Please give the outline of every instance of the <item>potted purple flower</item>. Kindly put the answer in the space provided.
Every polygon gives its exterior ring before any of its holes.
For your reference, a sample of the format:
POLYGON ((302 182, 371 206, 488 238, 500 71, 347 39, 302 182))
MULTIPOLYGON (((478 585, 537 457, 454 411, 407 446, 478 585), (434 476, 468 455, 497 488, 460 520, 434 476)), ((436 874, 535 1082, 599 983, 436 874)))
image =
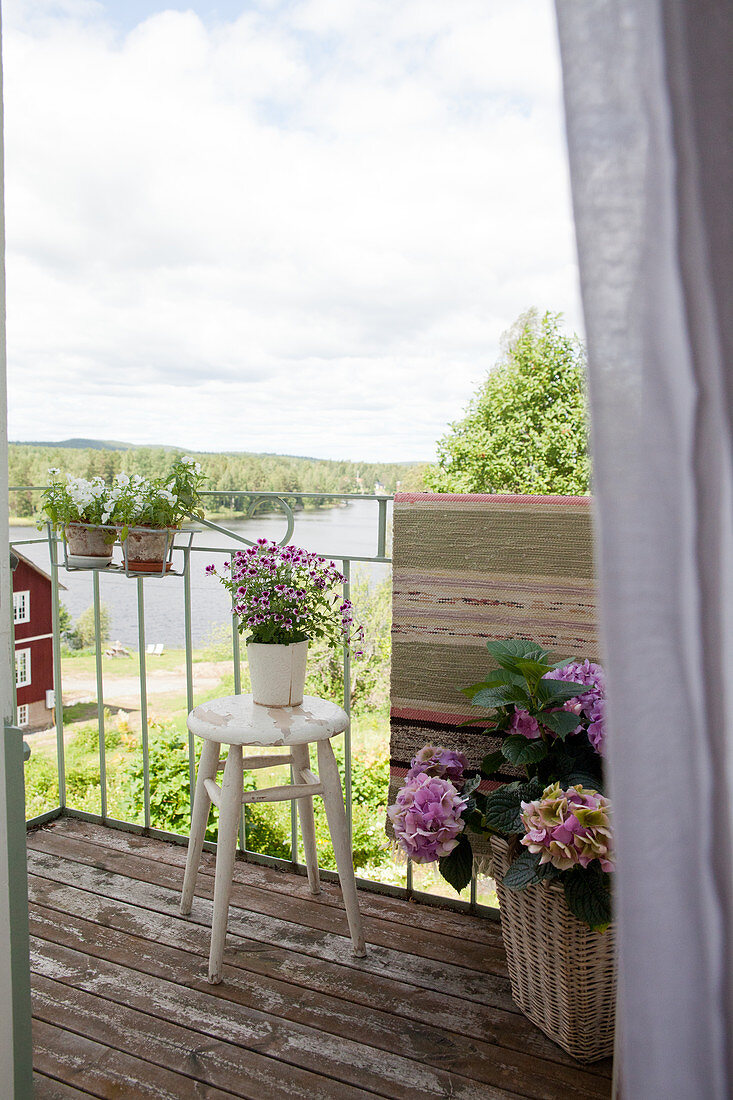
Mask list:
POLYGON ((548 652, 534 643, 514 639, 486 644, 498 667, 482 682, 462 690, 473 705, 492 712, 470 720, 484 726, 491 739, 500 738, 500 749, 487 754, 472 775, 464 755, 428 744, 413 759, 405 783, 388 812, 399 848, 415 862, 436 862, 443 877, 460 892, 470 881, 474 862, 470 833, 489 834, 495 878, 514 1001, 532 1020, 574 1057, 586 1062, 607 1056, 613 1047, 615 983, 611 890, 614 856, 610 803, 603 793, 602 765, 605 693, 602 667, 589 661, 552 661, 548 652), (501 782, 507 770, 524 777, 501 782))
POLYGON ((223 573, 218 573, 213 565, 206 566, 206 572, 218 578, 232 595, 233 609, 240 633, 247 635, 247 652, 254 703, 270 706, 292 706, 302 704, 306 671, 308 642, 321 637, 333 646, 353 646, 356 656, 360 656, 364 629, 354 624, 352 603, 342 597, 341 588, 345 579, 333 562, 299 547, 285 546, 261 538, 251 547, 235 554, 231 565, 225 564, 223 573))

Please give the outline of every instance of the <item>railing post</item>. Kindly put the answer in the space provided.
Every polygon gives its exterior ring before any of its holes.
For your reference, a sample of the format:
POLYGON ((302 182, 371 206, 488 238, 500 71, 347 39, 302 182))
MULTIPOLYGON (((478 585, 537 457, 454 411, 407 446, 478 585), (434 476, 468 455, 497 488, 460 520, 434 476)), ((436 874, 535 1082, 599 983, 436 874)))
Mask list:
POLYGON ((0 906, 0 986, 3 992, 2 1025, 0 1029, 0 1080, 3 1096, 17 1100, 33 1097, 30 976, 24 783, 23 770, 24 751, 22 731, 12 726, 5 726, 0 761, 0 834, 4 834, 0 850, 0 877, 2 902, 0 906))
POLYGON ((65 760, 63 702, 60 625, 60 601, 58 572, 59 568, 56 537, 50 527, 48 531, 52 593, 52 642, 54 685, 54 716, 56 731, 58 784, 59 790, 59 807, 63 810, 66 806, 65 760))
POLYGON ((141 717, 141 734, 143 761, 144 817, 145 828, 150 828, 151 824, 148 725, 145 638, 144 599, 143 577, 137 577, 138 608, 139 668, 141 717))
POLYGON ((103 686, 100 585, 99 571, 93 570, 93 595, 95 638, 95 656, 99 745, 100 785, 101 803, 100 810, 103 820, 107 817, 106 743, 105 738, 105 726, 103 686))
MULTIPOLYGON (((193 668, 192 653, 192 620, 191 597, 190 560, 191 549, 190 545, 184 548, 184 633, 186 682, 187 712, 189 715, 194 707, 193 668)), ((195 769, 195 744, 193 735, 189 729, 188 734, 189 773, 189 809, 191 820, 193 813, 193 804, 196 778, 195 769)))
POLYGON ((378 504, 379 510, 378 525, 377 557, 382 558, 386 557, 387 512, 387 505, 388 501, 385 499, 379 499, 378 504))
MULTIPOLYGON (((351 731, 351 659, 349 645, 343 645, 343 666, 344 686, 343 705, 349 721, 344 734, 344 772, 345 804, 348 836, 350 849, 352 844, 353 823, 352 814, 352 778, 351 755, 352 750, 351 731)), ((343 591, 344 601, 349 600, 351 591, 351 576, 350 561, 344 559, 342 572, 344 577, 343 591)))

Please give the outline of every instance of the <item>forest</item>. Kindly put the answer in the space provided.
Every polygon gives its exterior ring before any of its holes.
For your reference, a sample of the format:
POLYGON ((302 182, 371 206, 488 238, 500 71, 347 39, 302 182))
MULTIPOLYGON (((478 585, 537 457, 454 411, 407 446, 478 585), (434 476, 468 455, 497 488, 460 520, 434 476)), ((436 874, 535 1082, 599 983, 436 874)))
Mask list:
MULTIPOLYGON (((207 513, 235 515, 247 512, 248 492, 357 493, 416 491, 422 490, 424 465, 417 463, 361 463, 269 454, 193 452, 209 478, 207 489, 215 494, 207 498, 207 513)), ((9 485, 27 488, 11 491, 9 506, 10 518, 32 519, 39 510, 39 495, 26 487, 46 485, 48 467, 57 467, 64 473, 85 477, 102 476, 108 481, 121 471, 155 478, 168 472, 172 459, 183 451, 160 447, 127 447, 87 441, 87 447, 38 443, 13 443, 9 445, 9 485)), ((320 507, 328 502, 326 497, 302 500, 303 507, 320 507)))

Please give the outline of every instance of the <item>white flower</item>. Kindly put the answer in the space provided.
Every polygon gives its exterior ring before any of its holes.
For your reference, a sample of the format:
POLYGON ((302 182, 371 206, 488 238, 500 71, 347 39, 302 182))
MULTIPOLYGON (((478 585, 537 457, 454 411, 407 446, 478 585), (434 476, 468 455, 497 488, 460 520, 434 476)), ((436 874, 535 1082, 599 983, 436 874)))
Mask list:
POLYGON ((176 497, 169 491, 161 488, 158 492, 158 497, 166 501, 171 504, 175 503, 176 497))
POLYGON ((103 524, 107 524, 109 522, 110 518, 110 514, 109 512, 105 512, 102 516, 102 522, 103 524))
POLYGON ((130 477, 126 473, 122 472, 116 475, 115 480, 116 485, 123 487, 127 487, 130 482, 130 477))
POLYGON ((54 476, 60 474, 60 472, 59 468, 51 467, 53 468, 48 468, 47 473, 52 476, 54 476))

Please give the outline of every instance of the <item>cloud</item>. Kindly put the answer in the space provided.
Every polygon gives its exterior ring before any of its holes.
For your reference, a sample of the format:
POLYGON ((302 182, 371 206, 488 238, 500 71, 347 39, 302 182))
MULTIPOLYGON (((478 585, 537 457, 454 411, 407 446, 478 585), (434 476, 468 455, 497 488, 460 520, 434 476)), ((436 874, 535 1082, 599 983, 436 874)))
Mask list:
POLYGON ((373 459, 425 458, 497 357, 500 333, 528 306, 563 310, 573 328, 580 325, 555 38, 549 0, 455 0, 298 0, 254 4, 224 23, 187 11, 161 10, 122 32, 115 22, 115 5, 72 0, 15 0, 4 7, 10 438, 121 437, 137 441, 373 459))

